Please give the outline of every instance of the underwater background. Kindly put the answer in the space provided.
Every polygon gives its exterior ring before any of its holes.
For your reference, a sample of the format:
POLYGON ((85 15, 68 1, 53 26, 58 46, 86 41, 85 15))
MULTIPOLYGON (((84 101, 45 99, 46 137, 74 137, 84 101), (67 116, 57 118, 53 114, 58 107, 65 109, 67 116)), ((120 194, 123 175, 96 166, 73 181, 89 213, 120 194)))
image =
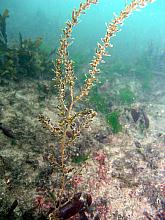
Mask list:
MULTIPOLYGON (((9 41, 11 43, 17 40, 19 31, 26 38, 34 38, 39 36, 43 37, 45 46, 49 48, 53 48, 57 47, 58 40, 61 34, 61 30, 64 26, 65 22, 70 18, 72 9, 76 8, 81 1, 77 0, 67 0, 57 1, 53 0, 43 1, 39 0, 31 1, 19 0, 9 1, 1 0, 0 8, 2 12, 6 7, 10 12, 10 18, 7 23, 7 29, 9 41)), ((153 44, 156 48, 161 50, 165 43, 164 37, 165 33, 165 15, 164 17, 165 4, 163 0, 159 0, 157 4, 152 4, 145 8, 139 13, 135 12, 133 16, 125 21, 124 27, 122 27, 122 32, 113 40, 115 48, 110 52, 115 54, 111 58, 126 59, 132 62, 131 58, 134 59, 135 55, 146 50, 149 44, 153 44)), ((73 44, 72 49, 75 53, 79 53, 80 49, 85 56, 91 56, 97 43, 104 34, 106 29, 105 23, 107 23, 113 18, 114 14, 118 14, 126 4, 131 1, 120 0, 112 1, 102 0, 99 4, 94 6, 87 12, 87 16, 82 16, 80 24, 74 31, 75 44, 73 44)))
MULTIPOLYGON (((165 220, 165 214, 165 0, 157 0, 138 11, 134 11, 124 22, 119 29, 122 29, 112 39, 113 47, 107 50, 111 56, 105 57, 105 62, 100 63, 100 71, 95 82, 84 100, 73 105, 74 109, 71 115, 78 111, 74 125, 64 116, 59 103, 58 83, 54 71, 57 67, 52 62, 57 61, 61 38, 66 22, 73 17, 72 11, 80 6, 81 0, 0 0, 0 220, 32 219, 109 220, 165 220), (60 161, 62 157, 60 132, 55 136, 56 125, 61 124, 65 129, 66 158, 65 164, 67 172, 65 176, 67 185, 62 195, 60 186, 64 170, 60 168, 60 161), (79 134, 77 130, 84 122, 84 126, 79 134), (61 117, 57 112, 57 107, 61 112, 61 117), (90 125, 86 124, 83 120, 87 120, 90 125), (63 118, 59 122, 59 117, 63 118)), ((66 105, 73 99, 69 95, 72 79, 75 83, 75 98, 80 91, 88 75, 92 59, 95 54, 97 44, 105 35, 109 22, 120 14, 125 7, 130 4, 131 0, 100 0, 97 4, 93 4, 81 16, 78 24, 73 30, 69 54, 73 60, 74 77, 70 76, 64 97, 66 105)))

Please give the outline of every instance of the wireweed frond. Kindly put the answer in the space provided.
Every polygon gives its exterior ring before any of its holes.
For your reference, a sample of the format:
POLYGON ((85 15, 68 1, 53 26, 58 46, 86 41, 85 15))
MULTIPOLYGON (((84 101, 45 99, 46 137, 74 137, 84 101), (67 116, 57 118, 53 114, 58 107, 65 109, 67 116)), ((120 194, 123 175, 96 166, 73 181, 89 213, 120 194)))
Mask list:
POLYGON ((61 205, 61 200, 64 193, 68 176, 66 170, 67 170, 66 159, 65 151, 66 147, 71 146, 79 136, 83 127, 88 127, 90 123, 97 113, 90 109, 84 109, 80 111, 76 112, 75 108, 77 103, 77 101, 81 101, 84 97, 88 96, 90 90, 93 86, 97 78, 96 77, 99 72, 100 72, 99 65, 103 61, 103 57, 108 56, 107 49, 112 47, 111 40, 119 30, 125 19, 131 15, 133 11, 139 10, 144 7, 148 4, 153 2, 153 0, 133 0, 130 4, 126 5, 124 9, 120 12, 119 16, 115 16, 115 18, 108 24, 105 36, 101 39, 101 43, 98 43, 95 53, 91 62, 90 63, 90 68, 88 74, 89 77, 85 80, 84 85, 81 89, 80 94, 76 96, 74 91, 75 81, 74 70, 73 66, 74 62, 69 56, 68 48, 72 41, 72 33, 73 29, 78 23, 79 18, 81 14, 85 14, 86 9, 87 9, 93 4, 95 4, 99 1, 95 0, 86 0, 85 2, 80 4, 79 8, 73 10, 71 20, 66 22, 66 28, 63 29, 63 34, 60 41, 60 46, 58 50, 57 55, 55 62, 55 66, 54 70, 56 83, 58 88, 58 100, 59 102, 57 107, 58 111, 59 119, 54 125, 49 118, 42 115, 40 115, 39 119, 43 125, 45 127, 49 129, 51 133, 58 136, 59 140, 60 150, 60 163, 59 165, 61 174, 60 179, 59 208, 61 205), (66 95, 66 91, 69 91, 69 99, 66 95))
POLYGON ((95 80, 96 82, 96 77, 95 75, 100 72, 100 69, 98 68, 99 64, 103 61, 103 57, 106 56, 108 56, 107 49, 113 47, 113 46, 111 43, 111 38, 115 36, 115 35, 120 29, 120 28, 123 24, 125 19, 131 15, 133 11, 139 10, 140 9, 144 7, 149 3, 151 3, 154 1, 152 0, 134 0, 128 5, 120 12, 119 16, 115 17, 108 25, 107 23, 107 30, 105 35, 104 38, 101 39, 101 43, 98 43, 97 46, 95 54, 93 57, 92 61, 90 63, 89 76, 86 80, 84 85, 80 93, 76 98, 76 100, 80 100, 84 97, 88 96, 88 94, 94 84, 95 80))

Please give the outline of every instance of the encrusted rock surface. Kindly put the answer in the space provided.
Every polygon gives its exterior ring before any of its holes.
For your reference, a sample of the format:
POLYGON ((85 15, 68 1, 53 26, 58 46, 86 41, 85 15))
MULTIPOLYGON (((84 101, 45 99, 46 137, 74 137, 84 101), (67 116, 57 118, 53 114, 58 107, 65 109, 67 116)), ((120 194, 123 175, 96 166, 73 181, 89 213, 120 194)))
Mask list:
MULTIPOLYGON (((159 96, 159 100, 153 101, 152 97, 146 102, 142 99, 131 106, 118 106, 122 111, 120 119, 123 126, 122 132, 114 135, 99 112, 97 116, 92 123, 90 128, 84 131, 74 147, 72 151, 76 154, 89 153, 89 159, 85 167, 82 171, 82 183, 79 184, 79 190, 83 189, 88 191, 92 194, 95 207, 95 212, 99 212, 108 219, 142 220, 147 218, 144 212, 149 213, 154 216, 160 210, 164 210, 164 204, 165 164, 165 109, 164 96, 155 93, 155 96, 159 96), (139 113, 135 116, 138 111, 139 113)), ((9 81, 0 85, 0 115, 1 123, 12 130, 14 134, 14 138, 7 137, 0 129, 0 201, 7 199, 10 204, 17 198, 19 206, 24 208, 31 207, 39 191, 47 188, 51 188, 56 182, 52 175, 52 169, 46 161, 48 151, 53 147, 57 147, 56 139, 46 130, 42 128, 38 120, 38 114, 42 113, 48 116, 54 121, 56 120, 55 107, 57 102, 56 95, 49 90, 53 83, 49 81, 28 80, 19 82, 9 81)), ((120 85, 120 79, 116 82, 120 85)))

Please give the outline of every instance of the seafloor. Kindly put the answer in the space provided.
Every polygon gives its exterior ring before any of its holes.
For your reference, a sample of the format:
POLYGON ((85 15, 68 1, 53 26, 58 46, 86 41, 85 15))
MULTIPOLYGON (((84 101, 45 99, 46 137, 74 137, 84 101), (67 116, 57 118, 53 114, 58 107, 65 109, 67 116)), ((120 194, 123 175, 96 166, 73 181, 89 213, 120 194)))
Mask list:
MULTIPOLYGON (((121 219, 128 220, 165 219, 159 216, 165 211, 165 87, 164 83, 165 79, 162 73, 156 73, 152 83, 152 87, 149 92, 142 91, 139 81, 130 76, 121 76, 117 73, 113 81, 102 85, 103 90, 117 90, 128 84, 138 96, 138 100, 130 105, 113 105, 112 109, 120 109, 120 122, 123 128, 121 132, 113 133, 102 114, 98 112, 97 116, 92 123, 90 129, 85 129, 76 143, 74 147, 76 152, 80 154, 90 152, 89 158, 82 170, 82 175, 77 177, 76 182, 77 190, 89 192, 92 196, 93 202, 94 212, 99 213, 102 219, 115 220, 121 219), (143 112, 143 119, 136 119, 136 114, 142 114, 138 112, 143 112)), ((56 91, 52 92, 52 81, 47 80, 27 79, 14 80, 5 78, 0 78, 0 113, 1 123, 12 131, 14 137, 9 137, 0 130, 0 213, 4 213, 5 208, 10 207, 16 198, 19 204, 15 210, 18 216, 24 210, 32 207, 36 199, 37 195, 44 195, 45 190, 52 187, 53 178, 51 168, 45 161, 48 149, 57 146, 55 138, 45 128, 44 130, 38 120, 38 116, 41 112, 55 121, 55 107, 57 103, 56 91)), ((2 214, 0 219, 3 219, 2 214)))

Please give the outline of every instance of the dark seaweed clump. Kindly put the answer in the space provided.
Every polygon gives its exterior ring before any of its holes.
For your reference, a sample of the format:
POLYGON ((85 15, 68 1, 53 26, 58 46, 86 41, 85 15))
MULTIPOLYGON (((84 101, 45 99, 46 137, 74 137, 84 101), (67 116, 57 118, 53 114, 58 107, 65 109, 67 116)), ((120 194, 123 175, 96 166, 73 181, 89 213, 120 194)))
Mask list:
POLYGON ((44 50, 42 46, 43 42, 42 38, 40 37, 34 40, 30 39, 23 39, 23 38, 20 32, 18 42, 16 45, 9 46, 7 37, 6 26, 6 21, 8 17, 9 19, 9 11, 6 9, 0 17, 0 72, 0 78, 5 77, 9 78, 18 79, 17 80, 23 77, 34 77, 32 78, 47 76, 51 76, 50 72, 52 64, 50 57, 52 53, 50 53, 46 50, 44 50))

